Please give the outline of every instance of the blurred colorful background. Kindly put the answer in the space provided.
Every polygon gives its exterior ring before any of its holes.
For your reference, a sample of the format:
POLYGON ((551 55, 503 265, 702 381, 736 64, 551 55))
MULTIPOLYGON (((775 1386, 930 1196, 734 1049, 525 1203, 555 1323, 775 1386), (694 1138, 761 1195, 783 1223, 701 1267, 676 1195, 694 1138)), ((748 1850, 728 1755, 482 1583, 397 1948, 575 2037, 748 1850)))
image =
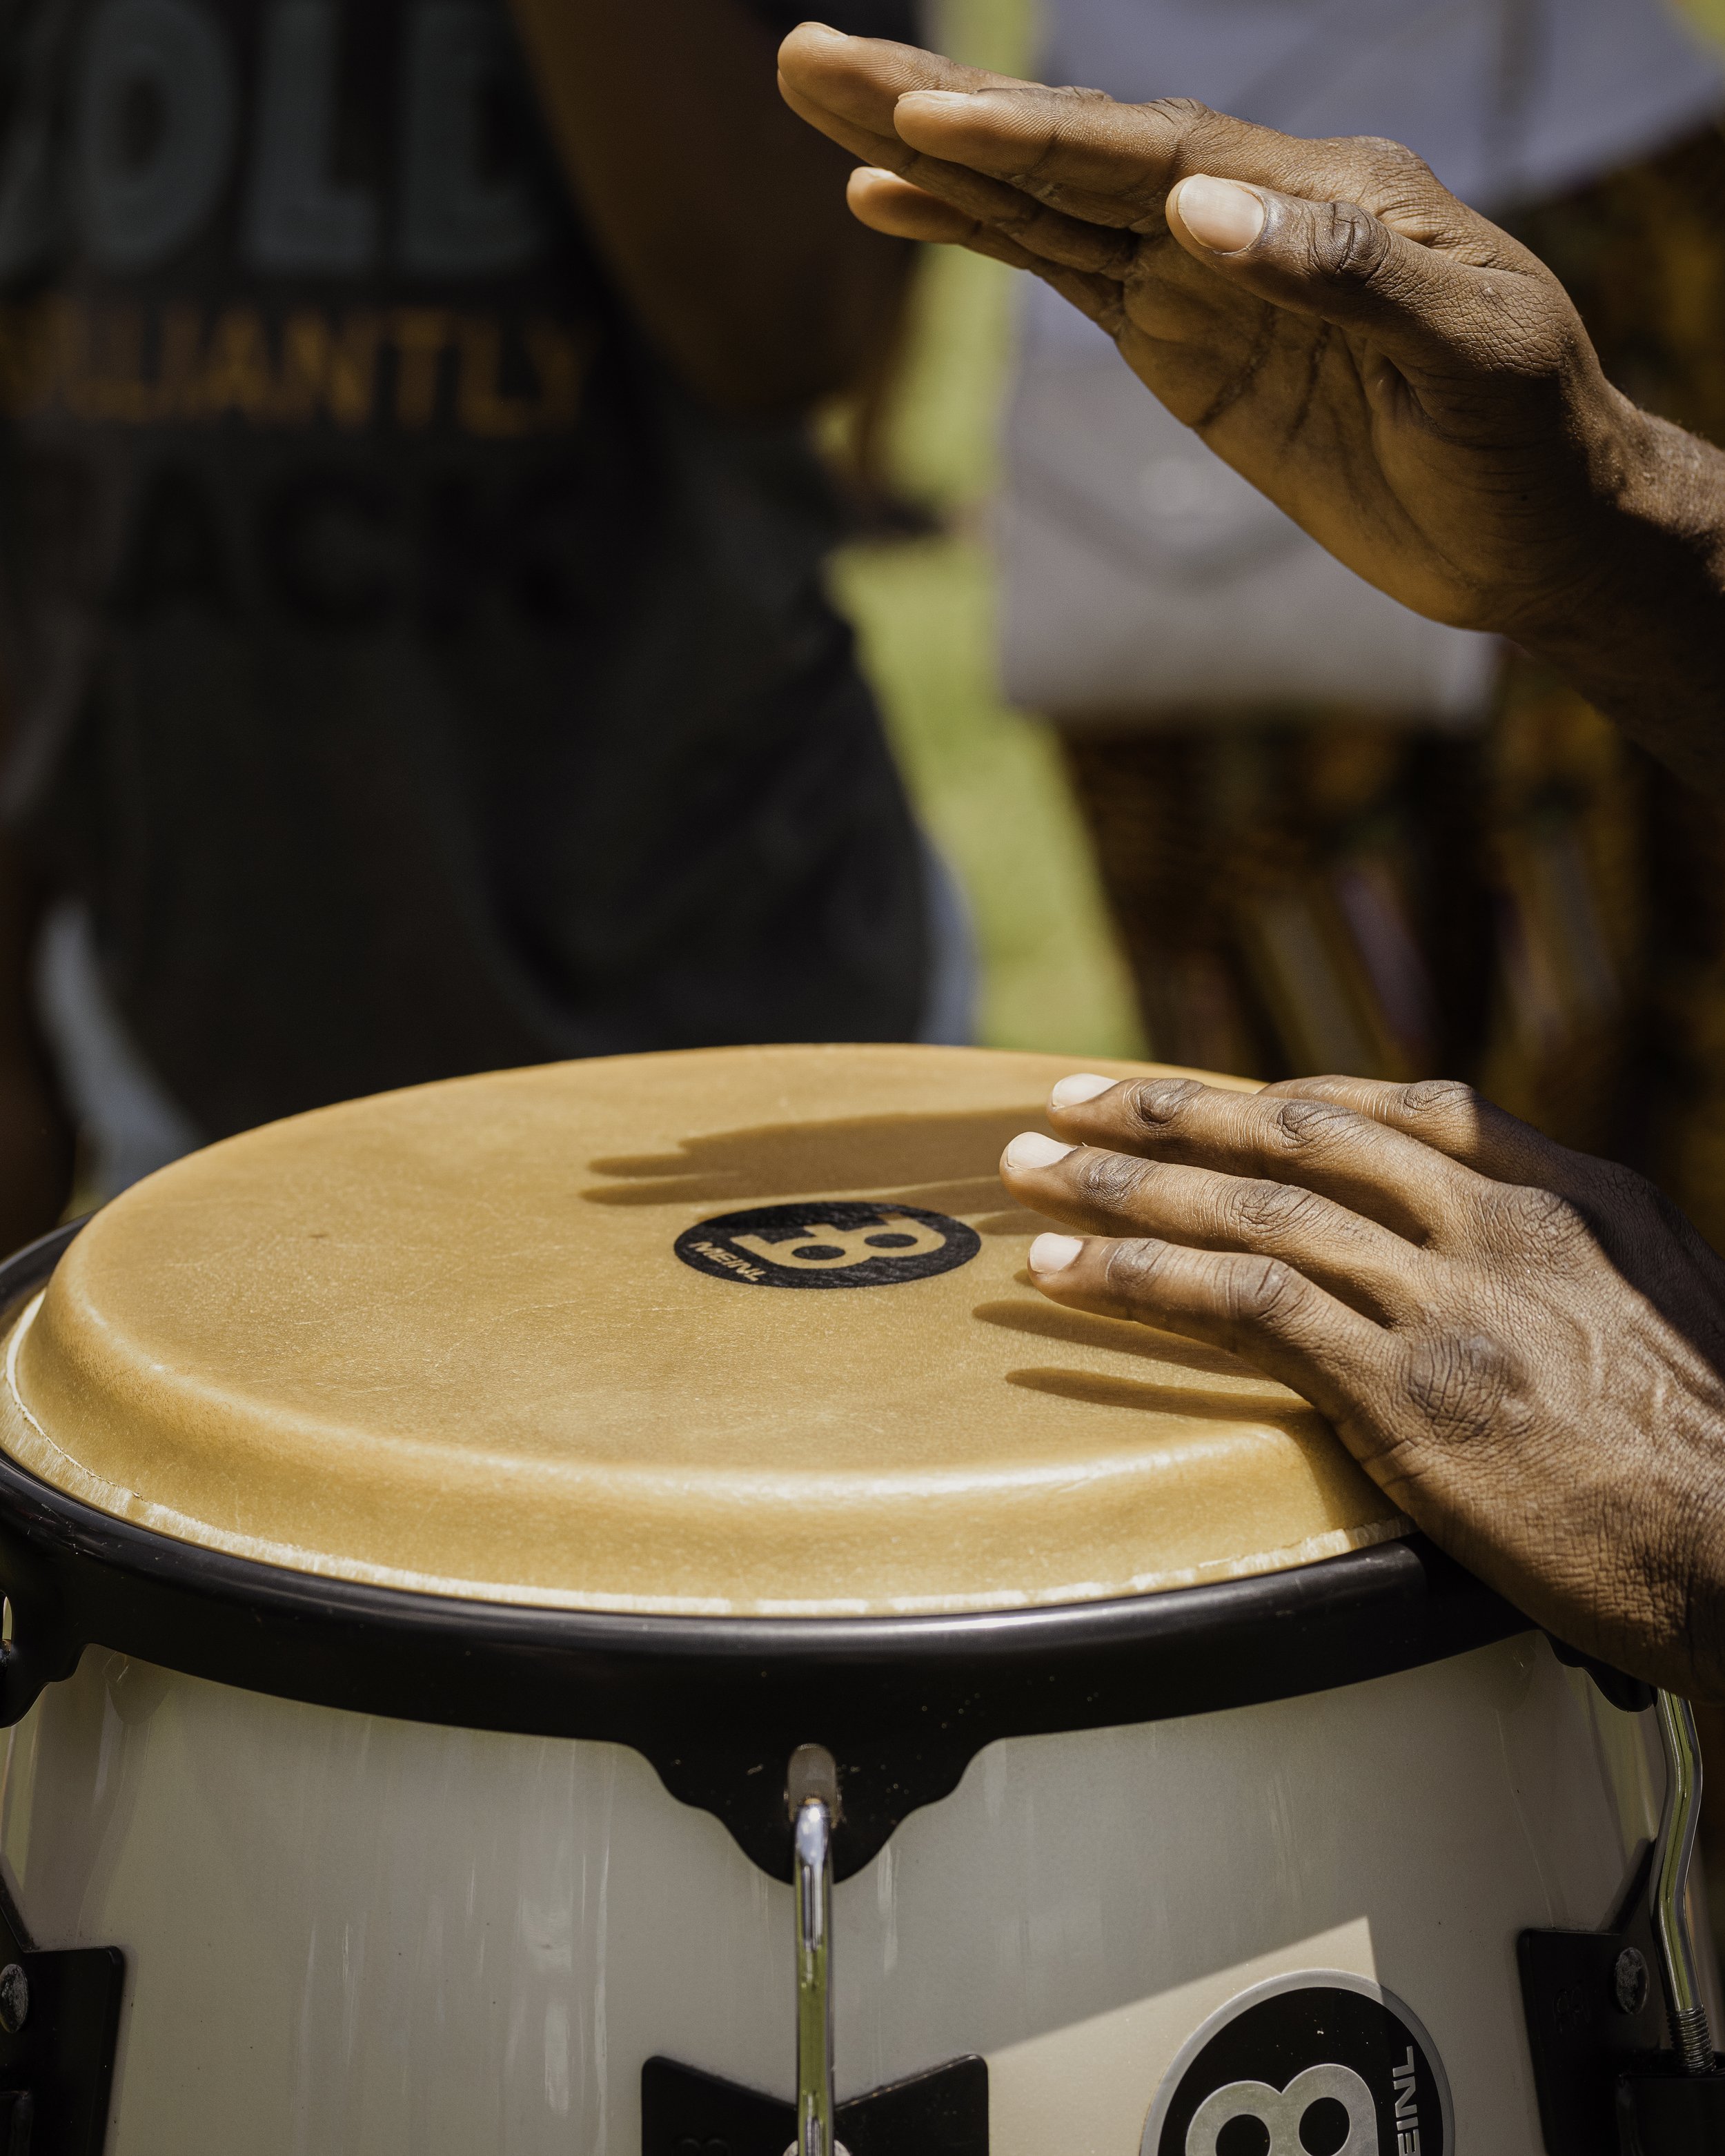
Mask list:
MULTIPOLYGON (((995 470, 995 435, 1008 363, 1015 277, 999 265, 957 250, 929 250, 919 264, 902 359, 895 376, 882 434, 884 475, 896 491, 931 511, 939 528, 929 536, 853 543, 833 564, 834 597, 855 626, 902 765, 927 825, 956 875, 970 906, 980 960, 978 1039, 988 1045, 1118 1057, 1142 1052, 1142 1032, 1060 755, 1048 731, 1003 706, 994 681, 993 580, 984 523, 995 470)), ((1035 33, 1030 0, 947 0, 932 12, 932 39, 954 58, 1011 74, 1029 70, 1035 33)))

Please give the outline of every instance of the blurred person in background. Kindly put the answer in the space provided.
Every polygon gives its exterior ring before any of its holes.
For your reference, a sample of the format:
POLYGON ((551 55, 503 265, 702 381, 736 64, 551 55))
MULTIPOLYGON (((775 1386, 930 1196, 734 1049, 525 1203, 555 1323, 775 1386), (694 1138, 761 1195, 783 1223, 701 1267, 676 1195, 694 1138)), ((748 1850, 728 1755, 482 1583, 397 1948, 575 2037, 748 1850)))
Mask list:
MULTIPOLYGON (((936 1012, 926 857, 843 626, 819 587, 834 515, 804 429, 811 405, 867 377, 890 338, 908 250, 855 224, 843 202, 847 160, 783 110, 772 55, 798 10, 758 0, 20 0, 0 18, 0 660, 8 727, 0 888, 0 1238, 8 1248, 52 1224, 66 1201, 74 1125, 87 1139, 86 1194, 102 1196, 193 1144, 322 1102, 467 1071, 594 1053, 773 1039, 905 1038, 955 1023, 936 1012)), ((845 28, 909 36, 909 0, 839 0, 845 28)))
MULTIPOLYGON (((1025 290, 999 512, 1004 676, 1011 698, 1054 718, 1069 762, 1158 1055, 1269 1078, 1330 1070, 1392 1078, 1465 1071, 1500 1101, 1572 1145, 1627 1154, 1658 1175, 1717 1245, 1725 1248, 1725 846, 1718 819, 1561 685, 1492 640, 1420 620, 1341 567, 1138 388, 1104 336, 1044 285, 1025 290)), ((1725 443, 1725 146, 1719 54, 1658 0, 1048 0, 1044 75, 1135 100, 1178 94, 1297 136, 1385 135, 1415 147, 1454 192, 1518 232, 1569 288, 1611 377, 1639 403, 1725 443)))

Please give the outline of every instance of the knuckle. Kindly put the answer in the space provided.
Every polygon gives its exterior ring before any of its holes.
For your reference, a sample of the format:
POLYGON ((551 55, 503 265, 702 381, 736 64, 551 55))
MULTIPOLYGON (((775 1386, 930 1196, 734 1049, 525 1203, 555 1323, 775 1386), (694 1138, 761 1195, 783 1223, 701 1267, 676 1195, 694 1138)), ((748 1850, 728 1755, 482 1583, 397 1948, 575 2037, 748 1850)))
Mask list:
POLYGON ((1354 138, 1354 146, 1368 159, 1373 172, 1380 185, 1399 186, 1423 182, 1435 187, 1440 185, 1430 164, 1416 152, 1393 138, 1367 136, 1354 138))
POLYGON ((1106 91, 1096 88, 1077 85, 1050 86, 1045 94, 1062 105, 1106 105, 1114 101, 1106 91))
POLYGON ((1046 194, 1050 191, 1036 180, 1031 170, 1013 176, 1009 182, 1026 197, 1022 204, 993 212, 988 221, 999 232, 1011 238, 1027 234, 1042 223, 1046 215, 1046 194))
POLYGON ((1592 1230, 1584 1213, 1570 1199, 1558 1192, 1530 1186, 1505 1186, 1499 1204, 1507 1218, 1519 1253, 1543 1270, 1564 1266, 1594 1244, 1592 1230))
POLYGON ((1306 1297, 1306 1284, 1301 1276, 1281 1260, 1269 1258, 1233 1264, 1227 1273, 1227 1301, 1230 1317, 1239 1324, 1261 1328, 1274 1328, 1286 1322, 1306 1297))
POLYGON ((1348 200, 1314 205, 1308 227, 1308 246, 1311 269, 1326 281, 1363 286, 1372 283, 1381 272, 1389 254, 1391 237, 1387 228, 1359 205, 1348 200))
POLYGON ((1440 1078, 1419 1081, 1399 1088, 1396 1103, 1404 1119, 1416 1129, 1449 1130, 1476 1124, 1481 1113, 1482 1101, 1473 1087, 1459 1080, 1440 1078))
POLYGON ((1145 1134, 1162 1134, 1178 1121, 1187 1106, 1205 1089, 1195 1080, 1150 1079, 1139 1081, 1127 1088, 1123 1105, 1128 1121, 1145 1134))
POLYGON ((1476 1440, 1502 1429, 1520 1388, 1522 1373, 1517 1359, 1498 1339, 1478 1331, 1448 1331, 1418 1338, 1410 1343, 1405 1373, 1406 1396, 1430 1424, 1448 1438, 1476 1440))
POLYGON ((1089 1149, 1072 1157, 1074 1178, 1080 1194, 1105 1212, 1116 1212, 1127 1205, 1142 1180, 1146 1164, 1131 1157, 1099 1149, 1089 1149))
POLYGON ((1357 1126, 1361 1119, 1347 1107, 1320 1099, 1297 1098, 1280 1100, 1275 1103, 1271 1120, 1271 1134, 1286 1152, 1306 1151, 1331 1137, 1345 1126, 1357 1126))
POLYGON ((1142 1301, 1163 1268, 1168 1246, 1150 1240, 1132 1240, 1117 1242, 1109 1250, 1104 1268, 1104 1285, 1126 1302, 1142 1301))
POLYGON ((1298 1186, 1266 1181, 1244 1181, 1228 1192, 1223 1202, 1224 1224, 1241 1239, 1249 1242, 1280 1240, 1312 1224, 1325 1208, 1317 1194, 1298 1186))
POLYGON ((1199 100, 1183 96, 1169 96, 1147 101, 1137 108, 1140 111, 1163 121, 1177 129, 1187 129, 1214 121, 1218 116, 1199 100))

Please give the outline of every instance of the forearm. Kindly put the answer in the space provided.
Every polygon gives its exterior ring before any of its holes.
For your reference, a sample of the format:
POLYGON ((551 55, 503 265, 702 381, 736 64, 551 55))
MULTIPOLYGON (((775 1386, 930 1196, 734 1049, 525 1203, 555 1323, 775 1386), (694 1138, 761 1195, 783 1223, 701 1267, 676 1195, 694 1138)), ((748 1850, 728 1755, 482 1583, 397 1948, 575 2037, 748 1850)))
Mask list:
POLYGON ((740 413, 792 409, 849 386, 863 373, 891 328, 908 250, 858 225, 845 208, 846 156, 796 121, 778 97, 772 37, 737 0, 512 0, 564 171, 592 235, 643 328, 683 379, 707 402, 740 413))
POLYGON ((1547 614, 1531 624, 1512 624, 1516 637, 1670 767, 1717 798, 1725 796, 1725 454, 1673 426, 1624 404, 1622 424, 1592 456, 1594 570, 1547 614))

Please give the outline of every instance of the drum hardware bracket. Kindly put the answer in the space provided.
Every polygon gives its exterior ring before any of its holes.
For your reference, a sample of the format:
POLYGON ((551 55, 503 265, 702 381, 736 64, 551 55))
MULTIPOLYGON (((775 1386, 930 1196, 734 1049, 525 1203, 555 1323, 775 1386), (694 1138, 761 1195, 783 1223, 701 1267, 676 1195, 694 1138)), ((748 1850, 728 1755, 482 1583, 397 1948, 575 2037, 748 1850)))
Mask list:
POLYGON ((793 1751, 784 1778, 784 1804, 792 1825, 797 2095, 793 2105, 662 2057, 648 2060, 642 2074, 643 2156, 988 2156, 988 2069, 982 2058, 969 2056, 838 2106, 834 2101, 832 1979, 833 1837, 843 1815, 839 1769, 829 1750, 806 1743, 793 1751))
POLYGON ((116 1948, 37 1949, 3 1882, 0 1881, 0 2156, 100 2156, 106 2135, 124 1980, 125 1958, 116 1948))
POLYGON ((795 1953, 797 2093, 793 2140, 783 2156, 849 2156, 849 2151, 834 2141, 834 2033, 831 1979, 832 1837, 840 1814, 838 1771, 831 1753, 821 1746, 804 1743, 792 1753, 786 1777, 787 1808, 793 1824, 795 1953))
POLYGON ((13 1637, 0 1642, 0 1727, 9 1727, 23 1717, 49 1684, 65 1680, 74 1672, 85 1643, 59 1620, 52 1609, 32 1596, 22 1608, 9 1593, 6 1598, 12 1605, 13 1637))
MULTIPOLYGON (((1686 1906, 1687 1878, 1700 1799, 1700 1757, 1692 1709, 1667 1692, 1640 1688, 1656 1711, 1666 1767, 1666 1786, 1658 1840, 1645 1848, 1613 1924, 1599 1933, 1528 1929, 1519 1934, 1518 1958, 1543 2135, 1548 2156, 1715 2156, 1725 2144, 1725 2066, 1715 2053, 1697 1977, 1686 1906), (1646 1979, 1649 1965, 1660 1972, 1659 1996, 1646 1979), (1671 2046, 1661 2046, 1661 2007, 1671 2046)), ((1627 1696, 1613 1703, 1634 1707, 1627 1696)))
MULTIPOLYGON (((781 2156, 793 2133, 796 2114, 793 2103, 661 2056, 645 2061, 641 2077, 642 2156, 781 2156)), ((855 2156, 988 2156, 988 2069, 981 2056, 968 2056, 839 2104, 834 2122, 839 2141, 855 2156)))

